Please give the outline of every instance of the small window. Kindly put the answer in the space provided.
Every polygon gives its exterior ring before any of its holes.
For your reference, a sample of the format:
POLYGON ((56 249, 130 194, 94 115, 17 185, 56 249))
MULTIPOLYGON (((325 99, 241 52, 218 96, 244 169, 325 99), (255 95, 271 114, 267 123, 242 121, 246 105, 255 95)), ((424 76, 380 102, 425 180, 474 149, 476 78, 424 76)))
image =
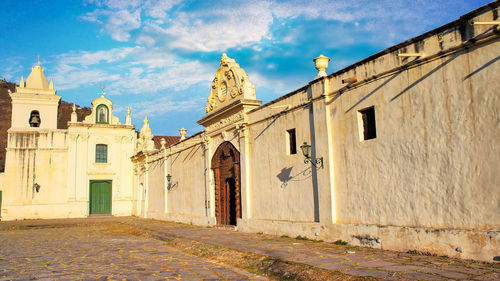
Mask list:
POLYGON ((32 111, 30 115, 29 123, 30 127, 40 127, 41 119, 40 120, 40 115, 38 111, 32 111))
POLYGON ((98 163, 107 163, 107 145, 105 144, 96 144, 95 162, 98 163))
POLYGON ((287 130, 288 140, 288 154, 291 155, 295 154, 297 153, 296 140, 296 130, 294 129, 289 129, 291 130, 287 130))
POLYGON ((106 124, 110 123, 108 121, 108 114, 109 112, 107 106, 103 104, 99 105, 98 105, 96 109, 96 123, 106 124))
POLYGON ((362 140, 367 140, 376 138, 376 125, 375 112, 374 107, 371 107, 366 109, 359 111, 362 123, 362 136, 363 136, 362 140))

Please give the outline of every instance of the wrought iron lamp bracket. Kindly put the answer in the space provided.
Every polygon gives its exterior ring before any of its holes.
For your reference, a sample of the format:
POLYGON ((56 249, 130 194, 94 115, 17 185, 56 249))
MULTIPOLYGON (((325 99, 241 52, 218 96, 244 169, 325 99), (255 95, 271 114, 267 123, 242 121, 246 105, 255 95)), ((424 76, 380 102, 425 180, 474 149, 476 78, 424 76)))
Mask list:
POLYGON ((315 168, 319 168, 320 169, 324 167, 323 164, 323 157, 318 158, 314 159, 308 157, 304 159, 304 163, 306 164, 311 163, 315 168))

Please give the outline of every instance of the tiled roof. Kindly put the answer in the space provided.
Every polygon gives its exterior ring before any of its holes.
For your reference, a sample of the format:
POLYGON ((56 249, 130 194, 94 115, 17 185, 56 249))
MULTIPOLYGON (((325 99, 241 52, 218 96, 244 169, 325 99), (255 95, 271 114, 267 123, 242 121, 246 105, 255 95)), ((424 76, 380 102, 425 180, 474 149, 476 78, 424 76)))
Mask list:
POLYGON ((154 142, 156 150, 161 148, 161 140, 162 138, 166 140, 166 142, 165 146, 168 147, 178 142, 180 142, 179 141, 181 137, 179 136, 154 136, 154 142))

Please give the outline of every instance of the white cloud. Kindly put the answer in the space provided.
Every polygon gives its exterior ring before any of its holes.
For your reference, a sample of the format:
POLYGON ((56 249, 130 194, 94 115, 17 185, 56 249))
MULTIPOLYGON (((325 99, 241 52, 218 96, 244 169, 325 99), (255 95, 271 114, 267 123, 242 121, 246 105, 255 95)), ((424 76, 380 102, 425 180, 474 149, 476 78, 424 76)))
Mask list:
POLYGON ((160 49, 146 49, 142 47, 125 47, 92 52, 83 51, 67 53, 56 56, 55 60, 57 64, 55 70, 54 80, 57 89, 72 89, 101 82, 107 82, 107 91, 109 95, 126 94, 156 93, 163 90, 174 91, 179 91, 187 89, 195 84, 206 82, 208 86, 215 70, 196 60, 184 61, 160 49))
POLYGON ((141 35, 138 36, 136 41, 138 44, 142 44, 147 46, 150 47, 154 46, 156 42, 156 41, 153 37, 141 34, 141 35))
POLYGON ((166 12, 168 11, 174 6, 182 2, 182 0, 149 0, 144 4, 145 12, 146 10, 146 15, 150 16, 154 18, 163 18, 167 17, 167 13, 166 12))
MULTIPOLYGON (((92 0, 88 3, 93 4, 100 8, 81 16, 84 21, 94 22, 102 25, 102 31, 110 35, 114 40, 122 42, 129 41, 131 37, 130 32, 138 29, 142 26, 141 13, 144 11, 146 15, 155 18, 164 18, 168 15, 165 13, 175 5, 181 2, 181 0, 150 0, 143 3, 141 0, 105 0, 101 1, 97 0, 93 1, 92 0)), ((150 40, 145 43, 152 41, 150 40)))
POLYGON ((112 38, 118 41, 128 41, 130 38, 130 31, 137 29, 141 26, 141 11, 142 10, 138 9, 133 12, 130 12, 126 10, 121 10, 113 13, 109 13, 109 17, 107 23, 105 24, 105 28, 108 33, 110 33, 112 38))
POLYGON ((97 10, 86 14, 80 17, 82 19, 91 22, 95 22, 102 25, 101 31, 106 33, 110 35, 114 40, 122 42, 130 40, 130 31, 138 29, 141 25, 141 11, 142 10, 138 9, 134 11, 122 10, 115 11, 107 10, 97 10))
MULTIPOLYGON (((297 79, 297 77, 288 76, 276 78, 277 77, 268 77, 258 72, 249 72, 248 75, 251 82, 255 85, 256 89, 256 94, 258 99, 266 99, 268 100, 276 98, 278 96, 267 97, 263 97, 259 90, 264 88, 271 89, 276 93, 280 93, 277 95, 282 95, 297 89, 303 85, 303 83, 308 81, 306 77, 301 77, 304 79, 297 79)), ((310 80, 315 76, 313 74, 310 80)))
POLYGON ((245 2, 242 4, 237 4, 230 6, 216 5, 212 8, 204 7, 204 10, 178 13, 174 15, 175 17, 167 27, 163 27, 154 23, 150 23, 148 27, 151 31, 156 32, 169 38, 167 45, 171 48, 177 48, 186 50, 207 52, 216 51, 224 51, 230 48, 249 46, 271 38, 269 29, 273 22, 273 18, 267 2, 245 2))
POLYGON ((211 81, 210 80, 214 73, 209 68, 197 61, 192 61, 184 63, 173 62, 167 67, 163 68, 159 71, 151 72, 142 72, 131 70, 125 74, 122 75, 121 79, 114 81, 109 88, 118 89, 127 93, 138 94, 149 92, 155 93, 164 90, 177 91, 185 90, 195 84, 211 81))
POLYGON ((134 9, 138 7, 140 5, 141 1, 142 0, 105 0, 104 3, 105 5, 111 9, 119 9, 119 10, 131 8, 134 9))
POLYGON ((114 81, 119 79, 120 75, 104 69, 105 64, 121 61, 134 52, 136 53, 141 51, 142 47, 127 47, 125 48, 116 48, 103 51, 89 52, 87 51, 73 52, 62 54, 55 57, 57 64, 55 68, 55 74, 53 75, 55 86, 58 90, 72 89, 91 84, 108 81, 114 81))
POLYGON ((7 81, 19 83, 23 68, 23 64, 19 62, 24 58, 16 56, 14 56, 1 60, 0 61, 0 65, 3 65, 0 69, 0 79, 4 79, 7 81))
POLYGON ((101 82, 107 81, 111 81, 120 79, 120 75, 107 73, 106 71, 96 69, 94 70, 75 70, 67 72, 56 72, 53 79, 55 84, 55 88, 59 90, 63 90, 74 89, 84 85, 88 85, 101 82))
POLYGON ((57 56, 57 61, 62 65, 67 65, 72 64, 76 65, 87 66, 101 63, 102 62, 110 63, 122 60, 128 56, 133 53, 136 53, 144 49, 141 47, 138 46, 134 47, 130 47, 116 48, 108 50, 89 52, 88 51, 72 52, 68 53, 57 56))
MULTIPOLYGON (((364 35, 350 36, 358 40, 386 45, 394 43, 425 31, 444 22, 436 22, 451 13, 449 6, 466 7, 466 0, 443 1, 421 0, 405 1, 383 0, 300 0, 278 1, 271 0, 263 1, 256 0, 252 1, 221 0, 217 1, 195 1, 183 6, 181 0, 88 0, 88 2, 95 5, 98 9, 83 16, 82 19, 102 25, 102 31, 109 34, 116 41, 130 41, 132 30, 136 36, 135 42, 149 46, 165 45, 169 47, 192 51, 210 52, 215 51, 221 52, 230 48, 253 47, 259 48, 266 39, 275 39, 271 27, 276 19, 291 21, 301 17, 307 20, 322 20, 340 23, 349 23, 356 27, 354 33, 364 32, 364 35)), ((294 40, 301 41, 297 36, 288 35, 283 37, 281 43, 290 44, 294 40)), ((332 30, 332 37, 340 37, 332 30)), ((288 28, 285 24, 280 28, 288 28)))
POLYGON ((157 115, 161 115, 167 112, 186 112, 199 109, 200 107, 200 100, 196 99, 184 101, 173 101, 170 97, 164 96, 157 99, 151 100, 146 101, 138 103, 134 103, 131 109, 132 111, 132 116, 143 116, 148 115, 149 117, 153 117, 157 115))

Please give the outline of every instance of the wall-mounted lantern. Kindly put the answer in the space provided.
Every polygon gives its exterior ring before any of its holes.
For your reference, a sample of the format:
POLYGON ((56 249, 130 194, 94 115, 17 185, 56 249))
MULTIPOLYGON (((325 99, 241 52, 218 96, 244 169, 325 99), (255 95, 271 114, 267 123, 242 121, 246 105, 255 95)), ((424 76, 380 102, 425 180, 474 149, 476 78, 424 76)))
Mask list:
POLYGON ((173 177, 169 174, 168 173, 166 177, 167 181, 167 190, 170 190, 174 188, 177 184, 177 182, 173 183, 172 178, 173 177))
POLYGON ((302 146, 300 146, 300 147, 305 158, 304 161, 304 163, 311 163, 314 167, 319 168, 323 168, 323 157, 312 159, 310 155, 311 149, 311 145, 307 144, 307 142, 304 142, 302 146))

